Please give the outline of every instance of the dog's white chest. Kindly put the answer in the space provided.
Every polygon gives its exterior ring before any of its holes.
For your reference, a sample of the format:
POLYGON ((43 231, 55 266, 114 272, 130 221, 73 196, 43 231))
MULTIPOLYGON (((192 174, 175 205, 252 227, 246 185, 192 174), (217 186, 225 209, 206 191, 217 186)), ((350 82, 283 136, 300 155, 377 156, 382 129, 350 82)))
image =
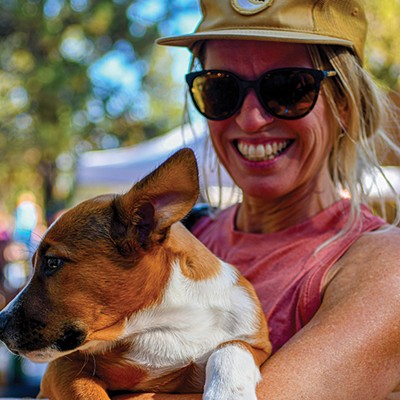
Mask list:
POLYGON ((128 323, 125 336, 132 338, 133 346, 130 357, 135 363, 156 369, 167 369, 181 367, 191 362, 205 363, 209 355, 219 344, 232 340, 248 340, 258 328, 254 302, 242 286, 237 285, 237 274, 235 270, 225 263, 221 263, 221 270, 219 274, 211 279, 195 281, 184 276, 179 265, 175 264, 161 304, 143 311, 134 316, 128 323))

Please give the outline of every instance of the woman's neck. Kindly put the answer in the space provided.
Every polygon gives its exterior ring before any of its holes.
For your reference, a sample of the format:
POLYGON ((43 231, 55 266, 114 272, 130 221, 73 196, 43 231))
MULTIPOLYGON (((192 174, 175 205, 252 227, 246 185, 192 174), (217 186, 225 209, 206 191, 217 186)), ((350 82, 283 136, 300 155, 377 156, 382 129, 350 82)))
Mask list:
POLYGON ((335 188, 333 183, 328 176, 323 179, 320 177, 314 182, 310 182, 306 185, 297 188, 296 192, 287 195, 281 198, 269 199, 252 198, 244 194, 243 201, 239 206, 235 221, 236 229, 240 231, 252 233, 270 233, 280 231, 302 222, 317 214, 341 199, 335 188))

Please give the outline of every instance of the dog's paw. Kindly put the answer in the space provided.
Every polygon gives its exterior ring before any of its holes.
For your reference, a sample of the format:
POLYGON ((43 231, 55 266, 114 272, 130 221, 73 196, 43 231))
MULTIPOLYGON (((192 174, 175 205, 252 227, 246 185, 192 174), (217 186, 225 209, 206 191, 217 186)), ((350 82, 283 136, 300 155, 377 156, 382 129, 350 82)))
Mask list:
POLYGON ((236 345, 228 345, 217 350, 209 358, 206 369, 206 380, 204 389, 203 400, 257 400, 256 391, 256 386, 261 378, 259 369, 255 363, 253 357, 248 351, 241 347, 236 345))
POLYGON ((203 394, 203 400, 257 400, 257 397, 254 388, 250 388, 243 386, 238 386, 235 388, 231 388, 227 389, 226 387, 220 388, 216 390, 209 390, 203 394))

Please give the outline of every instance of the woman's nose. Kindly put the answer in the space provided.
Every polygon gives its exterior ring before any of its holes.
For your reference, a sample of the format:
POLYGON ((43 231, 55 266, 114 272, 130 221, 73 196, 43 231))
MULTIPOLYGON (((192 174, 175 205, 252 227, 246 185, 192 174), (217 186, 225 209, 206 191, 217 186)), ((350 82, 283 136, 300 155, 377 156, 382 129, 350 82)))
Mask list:
POLYGON ((241 108, 238 112, 235 118, 236 122, 243 131, 251 133, 255 133, 260 131, 264 127, 274 121, 274 117, 269 114, 260 103, 254 90, 249 90, 246 95, 241 108))

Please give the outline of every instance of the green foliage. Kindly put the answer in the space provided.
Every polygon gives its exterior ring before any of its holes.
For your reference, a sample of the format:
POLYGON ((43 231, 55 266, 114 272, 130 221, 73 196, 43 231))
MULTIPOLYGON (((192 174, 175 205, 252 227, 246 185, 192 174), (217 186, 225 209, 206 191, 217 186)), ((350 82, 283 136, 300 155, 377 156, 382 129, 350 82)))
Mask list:
POLYGON ((369 25, 366 50, 367 67, 376 78, 380 80, 382 84, 391 89, 400 92, 400 42, 398 33, 400 12, 400 0, 365 0, 369 25))
MULTIPOLYGON (((182 106, 174 92, 177 86, 171 76, 171 69, 164 66, 173 64, 167 52, 153 45, 154 40, 160 36, 159 26, 171 13, 169 8, 183 9, 179 1, 165 2, 163 10, 155 20, 143 19, 140 12, 150 1, 74 0, 0 0, 0 98, 2 105, 0 112, 0 197, 11 209, 14 204, 16 197, 21 190, 32 190, 43 202, 46 209, 53 208, 56 200, 66 200, 72 187, 60 189, 57 179, 63 175, 72 175, 72 169, 61 171, 57 167, 58 156, 68 154, 72 160, 81 151, 111 146, 132 144, 164 132, 179 123, 182 106), (91 71, 98 61, 115 52, 124 58, 124 71, 138 71, 137 82, 127 81, 128 94, 115 84, 104 85, 93 78, 91 71)), ((185 12, 196 7, 194 3, 185 12)))

